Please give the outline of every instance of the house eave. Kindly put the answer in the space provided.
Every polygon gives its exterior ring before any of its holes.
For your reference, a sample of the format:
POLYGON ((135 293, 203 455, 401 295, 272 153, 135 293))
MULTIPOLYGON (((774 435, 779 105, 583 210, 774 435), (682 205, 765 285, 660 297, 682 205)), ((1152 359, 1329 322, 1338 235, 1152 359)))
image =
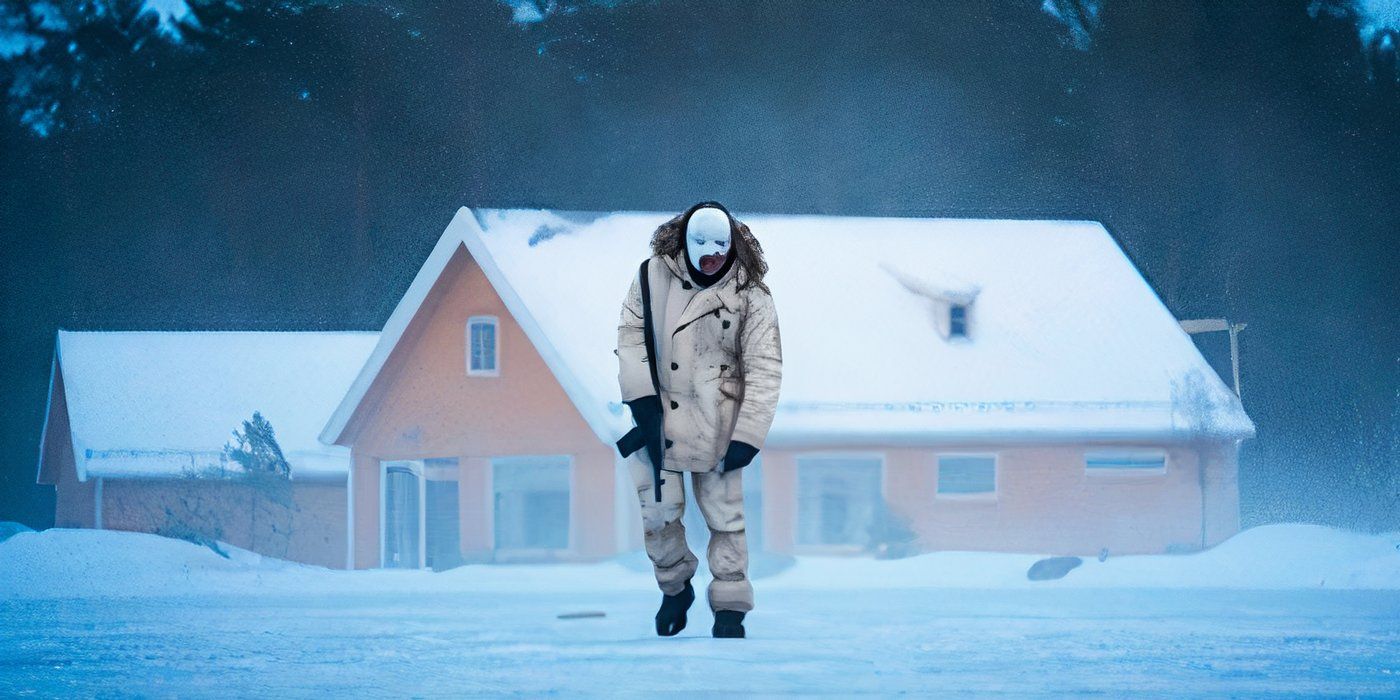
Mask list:
POLYGON ((851 446, 934 447, 977 443, 1014 446, 1091 444, 1103 443, 1184 444, 1206 441, 1231 442, 1253 437, 1253 431, 1200 432, 1148 430, 1076 430, 1072 429, 1040 430, 1036 429, 1020 430, 991 429, 926 432, 852 431, 823 431, 819 433, 771 432, 763 448, 797 449, 851 446))

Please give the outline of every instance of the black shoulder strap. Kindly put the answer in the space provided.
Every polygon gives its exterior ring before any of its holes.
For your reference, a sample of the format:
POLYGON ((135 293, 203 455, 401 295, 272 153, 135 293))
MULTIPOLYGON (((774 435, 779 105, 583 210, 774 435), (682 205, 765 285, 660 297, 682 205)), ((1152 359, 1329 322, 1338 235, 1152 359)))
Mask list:
POLYGON ((639 272, 643 312, 644 342, 653 386, 659 399, 660 395, 660 389, 656 358, 648 271, 650 258, 646 258, 641 264, 639 272))

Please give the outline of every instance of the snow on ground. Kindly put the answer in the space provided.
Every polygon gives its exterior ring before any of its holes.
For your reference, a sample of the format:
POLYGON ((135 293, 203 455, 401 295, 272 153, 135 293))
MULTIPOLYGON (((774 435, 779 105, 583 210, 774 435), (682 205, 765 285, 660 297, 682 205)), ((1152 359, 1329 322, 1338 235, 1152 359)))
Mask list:
POLYGON ((1029 582, 1023 576, 1034 555, 945 552, 894 561, 803 556, 789 569, 755 579, 756 603, 745 640, 712 640, 701 575, 690 624, 677 638, 656 638, 650 624, 660 595, 637 553, 590 565, 470 565, 450 571, 335 571, 272 560, 233 548, 231 560, 192 544, 142 534, 60 529, 15 534, 0 544, 0 696, 202 697, 382 696, 724 694, 1000 694, 1044 696, 1078 693, 1165 696, 1400 695, 1400 534, 1364 535, 1306 524, 1254 528, 1203 554, 1092 559, 1058 582, 1029 582), (559 613, 598 610, 604 617, 559 620, 559 613))
MULTIPOLYGON (((193 595, 254 592, 272 594, 329 593, 555 591, 650 586, 650 570, 637 565, 641 553, 593 564, 468 565, 444 572, 391 570, 341 571, 283 561, 225 545, 229 560, 195 544, 142 533, 61 528, 19 533, 0 544, 0 599, 193 595)), ((837 557, 799 557, 796 565, 769 576, 754 576, 763 590, 817 589, 842 590, 905 588, 1085 588, 1400 589, 1400 533, 1366 535, 1318 525, 1282 524, 1252 528, 1207 551, 1193 554, 1111 557, 1102 563, 1091 557, 1059 581, 1029 581, 1024 574, 1040 555, 977 552, 940 552, 896 560, 837 557)))

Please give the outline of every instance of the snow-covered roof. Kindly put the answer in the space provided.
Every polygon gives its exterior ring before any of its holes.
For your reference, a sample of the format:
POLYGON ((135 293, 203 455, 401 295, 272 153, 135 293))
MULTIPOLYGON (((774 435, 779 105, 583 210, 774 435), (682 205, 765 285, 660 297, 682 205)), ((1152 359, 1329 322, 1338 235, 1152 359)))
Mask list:
MULTIPOLYGON (((778 410, 768 439, 771 444, 932 442, 954 440, 1165 439, 1201 435, 1250 437, 1255 429, 1242 407, 1102 225, 1087 221, 941 219, 749 214, 734 213, 748 224, 764 248, 782 338, 784 370, 778 410), (931 290, 950 290, 955 301, 971 299, 969 339, 946 340, 937 330, 931 290)), ((614 351, 621 303, 656 227, 674 212, 594 212, 460 208, 386 325, 381 341, 320 437, 329 444, 337 438, 453 252, 464 244, 599 438, 611 442, 632 425, 620 400, 614 351)))
POLYGON ((61 369, 79 477, 177 476, 184 468, 218 464, 221 449, 257 410, 269 421, 292 469, 292 479, 341 478, 349 471, 349 449, 321 444, 316 438, 321 426, 344 395, 376 343, 378 332, 79 332, 59 330, 55 359, 61 369))

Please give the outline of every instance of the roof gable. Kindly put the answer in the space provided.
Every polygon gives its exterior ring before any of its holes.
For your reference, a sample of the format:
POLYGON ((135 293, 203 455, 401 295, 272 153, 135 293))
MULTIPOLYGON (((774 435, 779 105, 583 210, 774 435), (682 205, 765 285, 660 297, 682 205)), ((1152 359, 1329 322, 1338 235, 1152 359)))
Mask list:
POLYGON ((413 320, 419 313, 459 247, 465 247, 484 274, 591 429, 602 439, 613 428, 586 387, 581 385, 566 359, 556 347, 550 335, 536 323, 508 277, 501 272, 483 241, 483 232, 471 210, 461 206, 441 236, 387 321, 376 346, 321 432, 319 438, 323 444, 341 444, 346 429, 357 408, 365 398, 413 320))

